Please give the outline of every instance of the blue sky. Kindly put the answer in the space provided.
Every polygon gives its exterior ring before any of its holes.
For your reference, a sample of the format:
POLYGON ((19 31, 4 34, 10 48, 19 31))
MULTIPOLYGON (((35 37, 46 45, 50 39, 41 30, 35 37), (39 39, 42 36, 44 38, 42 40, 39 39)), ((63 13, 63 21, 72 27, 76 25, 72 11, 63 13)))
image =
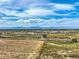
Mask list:
POLYGON ((0 0, 0 29, 5 28, 16 28, 20 27, 25 28, 49 28, 64 29, 79 29, 79 25, 78 27, 79 23, 79 0, 0 0))

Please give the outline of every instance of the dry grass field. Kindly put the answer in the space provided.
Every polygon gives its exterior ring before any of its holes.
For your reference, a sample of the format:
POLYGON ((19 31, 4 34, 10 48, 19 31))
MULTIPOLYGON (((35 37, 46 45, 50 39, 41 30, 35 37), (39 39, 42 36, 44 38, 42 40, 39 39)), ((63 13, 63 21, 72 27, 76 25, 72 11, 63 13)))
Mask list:
POLYGON ((45 45, 43 47, 40 57, 37 59, 79 59, 79 43, 72 43, 68 42, 56 41, 47 41, 45 45))
POLYGON ((0 34, 0 59, 79 59, 79 31, 73 32, 75 31, 48 31, 50 32, 46 31, 1 31, 0 34))
POLYGON ((0 40, 0 59, 36 59, 37 55, 38 56, 41 49, 43 45, 43 41, 31 40, 0 40))

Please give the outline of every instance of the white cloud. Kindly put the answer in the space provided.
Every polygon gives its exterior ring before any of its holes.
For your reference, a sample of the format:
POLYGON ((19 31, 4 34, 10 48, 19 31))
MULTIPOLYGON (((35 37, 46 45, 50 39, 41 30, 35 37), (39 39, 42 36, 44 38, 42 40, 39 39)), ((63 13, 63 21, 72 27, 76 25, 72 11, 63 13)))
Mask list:
POLYGON ((67 14, 59 14, 54 12, 54 11, 47 9, 41 9, 43 8, 37 9, 38 8, 33 9, 29 9, 23 12, 22 13, 15 10, 9 10, 4 8, 0 8, 0 13, 2 13, 8 16, 16 16, 20 18, 23 17, 31 17, 40 16, 53 15, 62 15, 60 16, 64 15, 63 16, 69 15, 67 14), (4 11, 5 11, 5 12, 4 13, 4 11))
POLYGON ((14 21, 4 20, 0 20, 0 27, 19 27, 17 26, 25 27, 31 24, 29 23, 31 22, 29 22, 25 20, 20 20, 14 21))
POLYGON ((2 3, 10 1, 11 0, 0 0, 0 3, 2 3))
POLYGON ((26 10, 26 13, 28 13, 28 15, 36 15, 34 16, 41 15, 49 15, 53 13, 53 11, 52 10, 40 9, 36 9, 38 8, 34 9, 30 9, 26 10))
POLYGON ((53 3, 49 3, 49 5, 58 10, 71 10, 75 9, 74 5, 72 4, 61 4, 53 3))
POLYGON ((8 16, 9 14, 9 16, 14 15, 17 13, 15 10, 9 10, 5 8, 0 8, 0 13, 2 13, 8 16))
MULTIPOLYGON (((12 18, 10 21, 10 18, 7 18, 7 21, 5 17, 1 17, 5 19, 6 20, 0 20, 0 27, 3 26, 1 27, 6 26, 11 26, 9 27, 17 26, 15 27, 19 26, 26 27, 34 26, 47 27, 64 27, 62 28, 67 27, 75 27, 75 28, 79 26, 77 26, 79 22, 79 19, 78 18, 74 19, 76 18, 66 18, 58 19, 54 19, 52 17, 49 17, 53 19, 46 20, 44 19, 39 18, 41 17, 33 19, 32 18, 32 17, 43 16, 43 17, 48 15, 52 15, 53 17, 53 15, 58 16, 66 16, 71 15, 72 17, 71 13, 73 12, 68 13, 64 14, 66 13, 63 14, 57 13, 54 11, 61 10, 73 10, 76 8, 73 6, 78 5, 78 3, 74 4, 62 4, 54 3, 50 3, 45 0, 43 1, 45 2, 41 2, 44 0, 23 0, 19 1, 19 0, 14 4, 12 5, 12 0, 7 7, 11 7, 13 9, 9 9, 4 7, 0 7, 0 13, 2 13, 8 16, 16 16, 14 19, 18 18, 17 17, 21 18, 16 21, 12 21, 12 18), (21 9, 19 8, 24 8, 24 11, 22 12, 17 12, 19 11, 15 9, 21 9), (10 4, 11 6, 9 6, 10 4), (22 2, 24 3, 21 3, 22 2)), ((6 2, 11 0, 0 0, 0 2, 6 2)))
MULTIPOLYGON (((18 10, 11 10, 4 8, 0 8, 0 12, 5 14, 9 16, 14 16, 23 17, 27 17, 40 16, 52 15, 61 16, 59 15, 64 16, 68 16, 70 14, 68 13, 64 14, 56 13, 55 10, 70 10, 75 9, 73 5, 67 4, 63 4, 49 3, 45 4, 41 3, 35 4, 35 3, 30 4, 33 5, 34 4, 34 6, 39 5, 38 7, 41 7, 46 5, 47 6, 54 7, 52 8, 51 9, 47 7, 47 9, 45 8, 40 8, 34 7, 30 6, 32 7, 27 6, 25 7, 29 7, 29 9, 25 9, 25 11, 23 12, 18 12, 18 10), (43 4, 41 6, 38 4, 43 4), (4 13, 4 11, 5 11, 5 12, 4 13)), ((25 1, 26 0, 24 0, 24 1, 25 1)))
POLYGON ((9 10, 4 8, 0 8, 0 13, 2 13, 8 16, 13 16, 24 17, 37 16, 42 16, 49 15, 53 14, 53 11, 52 10, 40 9, 29 9, 23 12, 22 13, 14 10, 9 10), (4 13, 4 11, 5 11, 5 12, 4 13))
POLYGON ((0 27, 29 27, 38 26, 36 27, 40 26, 41 28, 46 27, 53 28, 57 27, 55 28, 70 28, 74 29, 75 28, 79 28, 78 23, 79 25, 79 19, 77 18, 63 18, 61 19, 51 19, 47 20, 43 19, 30 19, 26 20, 20 19, 16 21, 10 21, 4 20, 0 20, 0 27))

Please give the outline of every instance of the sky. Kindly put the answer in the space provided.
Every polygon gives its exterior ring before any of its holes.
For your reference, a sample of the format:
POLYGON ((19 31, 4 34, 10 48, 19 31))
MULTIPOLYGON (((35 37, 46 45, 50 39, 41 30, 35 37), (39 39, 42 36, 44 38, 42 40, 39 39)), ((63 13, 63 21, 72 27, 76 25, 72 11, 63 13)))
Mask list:
POLYGON ((12 28, 12 29, 15 28, 27 28, 25 29, 32 28, 30 29, 35 28, 46 28, 50 29, 48 28, 55 29, 79 29, 79 0, 0 0, 0 29, 4 29, 9 28, 7 29, 12 28))

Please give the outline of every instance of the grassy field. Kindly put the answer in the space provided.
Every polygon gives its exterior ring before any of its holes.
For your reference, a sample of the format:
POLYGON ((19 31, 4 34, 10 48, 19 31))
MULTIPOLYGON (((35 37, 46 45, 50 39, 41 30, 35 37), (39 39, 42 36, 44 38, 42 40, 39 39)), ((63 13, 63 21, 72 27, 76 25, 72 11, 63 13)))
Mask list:
POLYGON ((42 32, 40 32, 40 34, 32 32, 30 34, 27 32, 12 32, 14 31, 9 32, 5 31, 7 32, 2 31, 4 32, 1 32, 0 37, 0 59, 79 59, 79 33, 74 33, 76 32, 72 33, 52 33, 42 34, 42 32))
POLYGON ((79 43, 68 43, 60 41, 49 41, 47 42, 46 42, 43 48, 41 53, 40 58, 37 59, 79 59, 79 43))
POLYGON ((79 34, 63 34, 57 33, 59 34, 49 34, 47 35, 49 39, 50 38, 55 38, 66 39, 70 39, 75 38, 79 39, 79 34))
MULTIPOLYGON (((38 40, 41 39, 41 37, 42 35, 37 35, 37 34, 28 34, 26 33, 26 34, 24 34, 22 33, 22 34, 21 33, 19 34, 19 33, 18 34, 14 34, 13 32, 12 33, 7 33, 7 34, 5 33, 4 34, 0 34, 0 37, 1 39, 6 39, 9 40, 10 38, 11 40, 38 40)), ((17 33, 17 32, 16 33, 17 33)))
POLYGON ((43 41, 31 40, 0 40, 0 59, 36 59, 36 58, 39 54, 43 44, 43 41))

